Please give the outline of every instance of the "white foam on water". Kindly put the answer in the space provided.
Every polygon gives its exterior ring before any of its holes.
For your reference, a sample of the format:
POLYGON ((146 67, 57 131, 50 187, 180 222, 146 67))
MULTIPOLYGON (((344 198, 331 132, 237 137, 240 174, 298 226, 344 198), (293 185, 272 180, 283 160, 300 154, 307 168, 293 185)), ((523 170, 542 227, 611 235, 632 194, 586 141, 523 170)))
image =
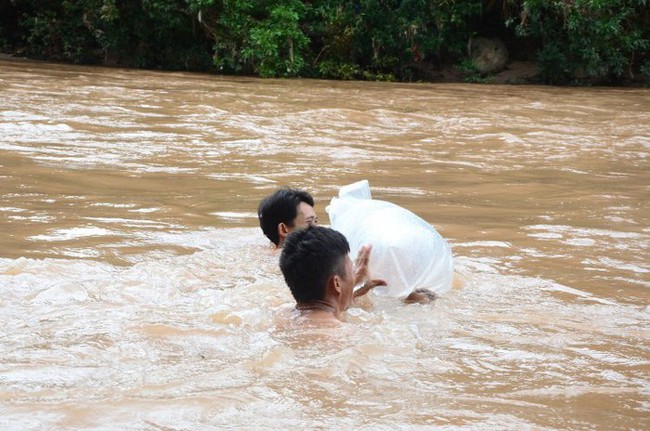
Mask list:
POLYGON ((219 217, 229 219, 235 219, 248 218, 257 219, 258 217, 257 213, 249 212, 215 212, 210 214, 219 217))
POLYGON ((454 247, 488 247, 507 248, 511 248, 512 244, 508 242, 500 241, 474 241, 470 242, 458 242, 454 243, 454 247))
POLYGON ((85 237, 105 236, 116 235, 115 231, 103 228, 92 226, 86 226, 82 227, 77 227, 62 229, 55 229, 50 234, 36 235, 28 237, 29 240, 36 241, 70 241, 85 237))
POLYGON ((151 213, 163 210, 160 208, 153 207, 151 208, 145 208, 131 209, 127 210, 130 212, 141 213, 151 213))
POLYGON ((10 207, 0 207, 0 211, 5 212, 17 213, 21 212, 25 212, 26 210, 22 208, 10 207))

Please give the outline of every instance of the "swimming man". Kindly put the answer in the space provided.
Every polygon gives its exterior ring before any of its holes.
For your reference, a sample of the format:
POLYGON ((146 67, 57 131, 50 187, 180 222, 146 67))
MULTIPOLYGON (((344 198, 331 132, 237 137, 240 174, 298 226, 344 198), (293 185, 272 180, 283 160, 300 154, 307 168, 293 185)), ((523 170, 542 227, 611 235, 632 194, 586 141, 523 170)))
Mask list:
POLYGON ((341 321, 344 313, 352 303, 353 299, 364 295, 377 286, 387 284, 382 280, 369 280, 368 275, 368 265, 371 247, 365 246, 361 248, 354 265, 349 256, 349 243, 342 234, 330 228, 315 226, 310 226, 304 229, 295 230, 286 237, 280 258, 280 267, 285 280, 296 302, 296 308, 300 313, 301 317, 315 323, 337 323, 341 321))
POLYGON ((310 194, 302 190, 294 189, 288 187, 284 187, 277 190, 272 194, 263 199, 260 203, 258 209, 258 217, 262 231, 277 248, 281 248, 288 234, 296 229, 318 224, 318 218, 314 209, 314 200, 310 194))

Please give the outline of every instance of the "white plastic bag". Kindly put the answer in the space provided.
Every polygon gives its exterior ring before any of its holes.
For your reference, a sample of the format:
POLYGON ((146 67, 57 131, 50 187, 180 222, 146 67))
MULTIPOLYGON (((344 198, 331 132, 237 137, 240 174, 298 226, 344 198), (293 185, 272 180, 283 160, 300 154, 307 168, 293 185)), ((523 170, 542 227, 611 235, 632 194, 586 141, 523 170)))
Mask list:
POLYGON ((353 261, 361 246, 369 244, 373 246, 370 258, 369 272, 372 278, 381 279, 387 281, 387 286, 380 286, 373 289, 376 294, 397 297, 405 297, 417 288, 425 288, 439 294, 450 290, 453 276, 453 265, 451 249, 445 239, 428 223, 410 211, 390 202, 372 199, 367 179, 341 188, 338 197, 333 198, 326 210, 329 215, 332 228, 342 233, 349 240, 353 261))

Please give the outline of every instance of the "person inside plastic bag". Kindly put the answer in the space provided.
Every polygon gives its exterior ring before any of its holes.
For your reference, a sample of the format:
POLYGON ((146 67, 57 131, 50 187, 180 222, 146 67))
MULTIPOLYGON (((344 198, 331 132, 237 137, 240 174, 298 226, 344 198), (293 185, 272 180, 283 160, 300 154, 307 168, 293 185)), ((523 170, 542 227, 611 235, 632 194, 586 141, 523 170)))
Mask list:
POLYGON ((296 229, 318 224, 318 218, 314 209, 314 202, 313 198, 309 193, 302 190, 286 187, 282 187, 261 201, 258 208, 258 216, 261 228, 266 237, 278 248, 282 247, 287 235, 296 229))
POLYGON ((364 295, 377 286, 382 286, 386 284, 384 280, 369 279, 368 268, 371 246, 361 247, 354 264, 349 255, 350 249, 348 241, 341 233, 329 228, 317 226, 310 226, 306 228, 295 230, 286 237, 279 261, 280 268, 287 284, 296 302, 296 310, 300 313, 300 317, 312 323, 337 323, 341 321, 344 313, 350 306, 354 299, 364 295))
POLYGON ((452 250, 448 243, 431 224, 407 209, 391 202, 373 199, 368 180, 361 180, 340 188, 338 197, 334 197, 326 208, 331 223, 331 227, 344 235, 348 241, 353 257, 361 247, 367 244, 373 244, 373 257, 368 271, 374 276, 385 280, 387 285, 374 290, 374 294, 402 299, 406 303, 428 303, 435 299, 438 293, 443 293, 451 289, 454 275, 452 250))

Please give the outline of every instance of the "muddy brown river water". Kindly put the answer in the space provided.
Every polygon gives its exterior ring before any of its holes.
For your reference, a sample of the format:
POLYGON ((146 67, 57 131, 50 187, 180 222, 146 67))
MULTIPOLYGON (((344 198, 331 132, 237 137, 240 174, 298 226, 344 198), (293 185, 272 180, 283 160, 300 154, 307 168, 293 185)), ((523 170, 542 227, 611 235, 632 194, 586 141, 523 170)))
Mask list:
POLYGON ((377 430, 645 430, 650 428, 650 89, 636 89, 264 80, 192 74, 81 67, 1 59, 0 72, 0 430, 239 430, 322 429, 377 430), (293 302, 277 268, 277 259, 257 226, 256 208, 260 199, 282 185, 299 186, 313 193, 322 224, 329 224, 325 208, 340 186, 368 178, 375 198, 392 201, 421 215, 449 241, 461 284, 432 305, 405 305, 391 298, 373 297, 373 307, 350 309, 340 330, 306 330, 282 323, 277 316, 293 302))

